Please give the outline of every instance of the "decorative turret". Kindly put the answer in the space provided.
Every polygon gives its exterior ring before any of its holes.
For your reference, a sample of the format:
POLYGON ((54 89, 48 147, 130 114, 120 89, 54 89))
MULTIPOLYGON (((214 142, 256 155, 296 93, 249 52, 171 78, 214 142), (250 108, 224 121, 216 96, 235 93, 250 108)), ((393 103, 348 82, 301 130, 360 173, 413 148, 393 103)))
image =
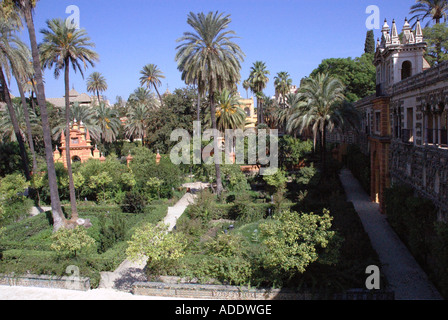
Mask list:
POLYGON ((390 28, 386 19, 382 29, 382 39, 377 48, 374 63, 377 69, 377 95, 381 96, 388 95, 393 85, 416 74, 423 72, 428 64, 424 57, 427 45, 423 40, 423 32, 419 20, 417 21, 415 33, 413 32, 408 20, 405 18, 403 29, 403 37, 401 41, 395 20, 392 23, 392 28, 390 28))
POLYGON ((395 20, 394 19, 392 23, 391 40, 391 44, 394 45, 401 45, 398 32, 397 27, 395 20))
POLYGON ((391 43, 390 33, 389 35, 390 28, 387 22, 387 19, 385 19, 384 24, 382 30, 382 41, 381 43, 383 47, 391 43))
POLYGON ((415 42, 415 37, 407 18, 405 19, 405 23, 402 30, 403 30, 403 44, 414 44, 415 42))
POLYGON ((418 19, 416 25, 415 37, 415 41, 416 43, 420 43, 423 42, 423 31, 421 26, 420 19, 418 19))

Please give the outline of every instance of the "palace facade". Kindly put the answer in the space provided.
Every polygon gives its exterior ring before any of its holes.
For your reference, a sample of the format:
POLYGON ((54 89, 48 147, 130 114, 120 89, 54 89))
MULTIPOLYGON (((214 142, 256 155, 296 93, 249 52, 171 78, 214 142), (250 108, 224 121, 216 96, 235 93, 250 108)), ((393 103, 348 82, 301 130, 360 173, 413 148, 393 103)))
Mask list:
POLYGON ((386 214, 385 201, 385 190, 394 184, 405 184, 411 186, 419 195, 429 199, 439 208, 439 218, 447 218, 448 210, 448 123, 447 114, 448 92, 448 61, 431 68, 424 56, 427 46, 424 40, 421 25, 418 21, 414 32, 406 20, 402 30, 403 35, 400 39, 395 20, 389 28, 387 20, 382 29, 382 40, 378 42, 374 62, 377 72, 377 89, 375 94, 357 102, 354 106, 363 114, 362 130, 357 139, 363 152, 370 155, 371 165, 371 200, 379 203, 382 212, 386 214))

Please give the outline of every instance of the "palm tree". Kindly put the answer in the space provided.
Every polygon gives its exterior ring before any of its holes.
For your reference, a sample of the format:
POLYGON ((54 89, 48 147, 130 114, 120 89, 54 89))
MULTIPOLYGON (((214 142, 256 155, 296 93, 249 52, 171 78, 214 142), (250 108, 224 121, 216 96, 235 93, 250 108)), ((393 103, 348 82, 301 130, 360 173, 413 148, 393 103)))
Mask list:
MULTIPOLYGON (((411 7, 410 14, 416 14, 409 20, 412 21, 418 19, 422 21, 429 18, 439 24, 443 18, 446 23, 447 19, 448 5, 448 0, 416 0, 416 4, 411 7)), ((429 27, 431 20, 427 24, 429 27)))
POLYGON ((147 89, 142 87, 139 87, 129 96, 128 101, 131 105, 141 104, 149 106, 154 104, 154 97, 151 92, 147 89))
POLYGON ((3 98, 6 103, 12 125, 18 142, 25 176, 28 181, 32 180, 28 164, 28 159, 24 142, 23 137, 21 134, 18 120, 14 110, 13 103, 12 103, 8 86, 9 80, 11 76, 11 72, 23 67, 27 60, 23 55, 23 51, 17 49, 17 46, 23 45, 15 33, 16 30, 13 22, 6 20, 2 13, 0 17, 0 83, 2 87, 4 96, 3 98))
POLYGON ((292 80, 288 72, 279 72, 275 78, 274 84, 276 92, 282 97, 282 106, 285 107, 286 97, 286 96, 289 92, 292 85, 292 80))
POLYGON ((217 123, 217 129, 222 132, 228 129, 243 129, 245 125, 247 116, 246 114, 240 106, 238 97, 228 90, 224 89, 217 97, 216 115, 217 123))
MULTIPOLYGON (((17 60, 11 60, 11 70, 16 80, 17 87, 21 98, 23 115, 26 126, 26 135, 31 154, 32 155, 33 173, 37 172, 37 161, 30 120, 30 113, 28 109, 28 104, 26 101, 25 90, 29 77, 30 79, 33 75, 32 65, 30 63, 31 57, 31 53, 28 47, 22 41, 15 41, 17 53, 16 56, 17 60)), ((12 32, 13 30, 4 29, 4 27, 8 28, 8 26, 4 24, 2 19, 2 27, 1 33, 3 36, 9 32, 12 32)))
POLYGON ((350 119, 347 105, 342 103, 345 98, 343 93, 345 88, 341 81, 326 74, 318 74, 314 77, 307 78, 304 82, 300 90, 301 99, 293 109, 287 124, 287 131, 291 133, 297 130, 301 133, 307 128, 311 128, 316 142, 317 136, 320 135, 321 147, 321 156, 323 171, 325 171, 326 165, 326 135, 328 131, 332 131, 335 126, 343 127, 350 119))
POLYGON ((246 91, 246 97, 248 100, 248 91, 251 87, 251 85, 249 81, 248 80, 244 80, 242 86, 243 84, 243 87, 246 91))
MULTIPOLYGON (((97 121, 95 118, 96 114, 94 109, 88 106, 81 105, 76 101, 70 108, 70 121, 73 122, 83 123, 83 124, 89 132, 90 135, 94 140, 99 141, 101 140, 101 128, 97 125, 97 121)), ((57 118, 58 121, 56 126, 52 129, 53 139, 58 140, 66 127, 65 116, 65 107, 60 110, 62 116, 57 118)))
MULTIPOLYGON (((6 139, 10 141, 17 141, 17 138, 15 134, 15 130, 10 115, 9 111, 0 111, 0 139, 6 139)), ((28 125, 25 120, 23 104, 19 103, 13 103, 13 108, 18 122, 20 134, 23 140, 26 135, 27 135, 28 125)), ((30 116, 29 121, 31 127, 38 125, 37 117, 35 113, 31 111, 28 116, 30 116)))
POLYGON ((265 68, 267 68, 265 63, 261 61, 256 61, 252 67, 248 81, 251 83, 251 89, 253 93, 257 96, 257 108, 258 120, 259 124, 263 123, 264 121, 262 102, 263 91, 266 87, 269 80, 268 75, 271 73, 265 68))
POLYGON ((141 139, 143 147, 145 145, 144 141, 147 130, 149 123, 148 124, 150 108, 144 104, 139 103, 132 106, 127 116, 127 121, 124 129, 126 134, 128 138, 133 138, 137 137, 141 139))
POLYGON ((47 166, 48 179, 50 194, 53 223, 53 231, 56 232, 61 228, 67 226, 67 222, 64 216, 60 202, 57 178, 55 168, 50 124, 46 101, 41 61, 40 60, 33 17, 33 12, 38 0, 13 0, 9 1, 3 1, 1 4, 3 9, 16 19, 21 26, 20 19, 23 17, 26 23, 31 46, 35 85, 36 87, 35 93, 41 115, 42 127, 45 149, 45 158, 47 166))
POLYGON ((102 142, 111 143, 116 140, 118 134, 121 126, 121 122, 117 111, 111 108, 107 107, 104 103, 100 103, 100 105, 95 108, 95 113, 94 117, 96 125, 99 127, 100 131, 101 140, 102 142))
POLYGON ((97 95, 98 103, 99 105, 101 101, 100 96, 100 92, 105 92, 108 88, 108 86, 106 80, 102 74, 98 72, 94 72, 88 77, 87 82, 87 91, 89 92, 97 95))
POLYGON ((70 100, 69 96, 70 86, 70 65, 84 77, 83 70, 87 69, 87 63, 94 67, 94 61, 98 61, 98 54, 89 48, 95 47, 84 29, 77 30, 73 28, 69 28, 65 22, 61 19, 47 20, 47 29, 40 31, 44 36, 43 42, 39 47, 43 68, 47 68, 52 69, 54 66, 54 74, 57 79, 59 77, 61 70, 64 70, 65 76, 65 102, 66 134, 66 150, 67 166, 69 181, 70 198, 72 213, 72 222, 78 221, 78 215, 76 203, 76 195, 74 186, 70 152, 70 100))
MULTIPOLYGON (((203 12, 198 14, 190 13, 186 22, 193 28, 194 32, 185 32, 183 36, 176 42, 183 42, 177 47, 176 60, 178 63, 178 68, 182 73, 182 79, 187 82, 193 81, 197 84, 201 95, 208 91, 208 97, 210 106, 212 125, 213 129, 217 129, 215 97, 216 93, 226 89, 232 90, 240 78, 241 63, 244 58, 244 54, 241 49, 233 40, 235 37, 235 32, 231 30, 226 30, 231 21, 230 15, 226 15, 216 12, 209 12, 206 16, 203 12)), ((219 154, 215 151, 215 166, 216 172, 217 194, 220 196, 223 190, 219 160, 219 154)), ((218 151, 218 142, 215 136, 214 143, 214 149, 218 151)))
POLYGON ((152 86, 156 90, 157 94, 159 97, 162 108, 163 106, 163 101, 161 96, 157 88, 161 86, 161 80, 159 79, 164 79, 165 77, 161 71, 162 70, 158 69, 157 65, 151 64, 147 64, 149 65, 144 66, 143 70, 139 73, 143 76, 140 78, 140 82, 141 86, 142 86, 146 85, 149 90, 152 86))

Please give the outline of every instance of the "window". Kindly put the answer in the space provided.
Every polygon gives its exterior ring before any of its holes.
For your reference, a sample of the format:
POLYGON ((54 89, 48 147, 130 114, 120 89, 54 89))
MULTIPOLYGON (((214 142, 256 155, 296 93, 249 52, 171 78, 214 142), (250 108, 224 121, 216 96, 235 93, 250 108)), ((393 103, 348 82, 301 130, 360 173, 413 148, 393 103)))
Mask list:
POLYGON ((378 111, 376 112, 375 113, 375 129, 376 133, 380 133, 380 127, 381 117, 381 113, 382 112, 378 111))
POLYGON ((404 61, 402 65, 401 76, 401 80, 406 80, 404 79, 408 78, 412 76, 412 63, 409 61, 404 61))
POLYGON ((79 139, 77 138, 72 138, 71 140, 71 144, 79 144, 79 139))

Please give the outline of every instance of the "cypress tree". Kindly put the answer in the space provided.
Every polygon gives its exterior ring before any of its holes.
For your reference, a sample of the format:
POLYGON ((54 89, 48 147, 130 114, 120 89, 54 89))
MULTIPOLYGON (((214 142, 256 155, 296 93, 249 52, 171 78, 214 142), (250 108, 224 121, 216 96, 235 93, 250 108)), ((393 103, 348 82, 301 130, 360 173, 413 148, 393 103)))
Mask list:
POLYGON ((364 53, 375 53, 375 45, 374 32, 373 30, 369 30, 367 33, 366 37, 364 53))

